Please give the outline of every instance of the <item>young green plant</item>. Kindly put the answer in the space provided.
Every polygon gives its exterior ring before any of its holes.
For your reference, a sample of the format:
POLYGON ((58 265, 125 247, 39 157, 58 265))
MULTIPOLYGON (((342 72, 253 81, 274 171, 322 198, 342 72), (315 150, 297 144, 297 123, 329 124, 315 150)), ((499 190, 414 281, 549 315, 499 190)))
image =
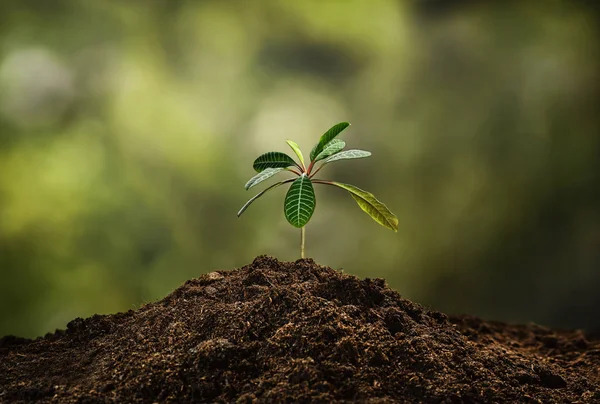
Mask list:
POLYGON ((313 184, 322 184, 339 187, 349 192, 361 209, 374 219, 379 224, 396 232, 398 228, 398 219, 387 207, 370 193, 352 185, 313 178, 325 165, 337 161, 369 157, 372 153, 361 150, 345 150, 345 142, 335 138, 351 124, 344 122, 335 125, 322 135, 319 141, 313 148, 310 154, 310 161, 306 164, 302 152, 295 142, 287 140, 288 144, 297 156, 298 162, 283 152, 268 152, 260 156, 254 161, 253 166, 258 173, 247 182, 245 186, 247 190, 281 172, 294 173, 296 177, 283 180, 271 185, 250 199, 237 213, 238 217, 257 199, 269 191, 285 184, 291 183, 284 202, 284 213, 287 220, 291 225, 301 229, 301 257, 305 258, 305 227, 314 213, 316 202, 313 184))

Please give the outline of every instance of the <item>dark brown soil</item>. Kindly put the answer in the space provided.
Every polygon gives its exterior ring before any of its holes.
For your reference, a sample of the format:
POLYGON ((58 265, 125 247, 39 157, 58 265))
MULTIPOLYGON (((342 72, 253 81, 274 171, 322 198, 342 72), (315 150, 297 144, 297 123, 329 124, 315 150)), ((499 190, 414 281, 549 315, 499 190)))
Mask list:
POLYGON ((450 319, 444 314, 428 310, 401 297, 380 279, 359 279, 304 259, 289 264, 263 255, 242 269, 214 272, 189 281, 162 300, 125 313, 73 320, 66 329, 33 341, 10 337, 0 338, 0 402, 190 402, 363 402, 376 403, 463 402, 600 403, 600 341, 578 332, 557 332, 541 326, 514 326, 467 317, 450 319))

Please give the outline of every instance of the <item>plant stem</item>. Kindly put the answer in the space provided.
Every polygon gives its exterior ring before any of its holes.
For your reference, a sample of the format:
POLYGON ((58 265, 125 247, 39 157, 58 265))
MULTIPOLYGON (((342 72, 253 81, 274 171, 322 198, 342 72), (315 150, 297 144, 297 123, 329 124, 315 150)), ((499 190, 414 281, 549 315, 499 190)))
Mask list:
POLYGON ((314 175, 315 175, 322 169, 325 164, 322 165, 313 172, 310 176, 311 179, 314 175))
POLYGON ((295 170, 290 168, 287 168, 284 170, 292 172, 297 175, 300 176, 301 176, 301 173, 295 170))
POLYGON ((301 227, 301 258, 304 259, 305 257, 305 226, 301 227))
POLYGON ((329 181, 327 181, 319 179, 313 179, 312 182, 315 183, 330 185, 336 185, 333 182, 329 181))
POLYGON ((312 170, 315 163, 316 162, 312 161, 311 162, 309 165, 308 169, 306 170, 306 174, 310 176, 312 170))

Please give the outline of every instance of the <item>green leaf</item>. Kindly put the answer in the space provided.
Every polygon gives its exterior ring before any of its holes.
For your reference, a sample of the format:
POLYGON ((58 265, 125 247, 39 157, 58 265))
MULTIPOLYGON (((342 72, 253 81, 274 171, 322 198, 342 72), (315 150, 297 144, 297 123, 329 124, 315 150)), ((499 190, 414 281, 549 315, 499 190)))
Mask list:
POLYGON ((250 179, 245 185, 245 189, 247 190, 256 185, 268 179, 283 170, 285 169, 283 168, 268 168, 260 172, 250 179))
POLYGON ((291 166, 297 166, 297 164, 291 157, 284 153, 278 152, 267 152, 256 159, 253 164, 253 168, 259 173, 267 168, 285 168, 291 166))
POLYGON ((252 203, 257 199, 263 195, 268 191, 275 188, 287 183, 294 181, 296 179, 289 179, 274 184, 265 189, 256 195, 246 202, 242 208, 238 211, 237 216, 240 217, 241 215, 250 205, 252 203))
POLYGON ((285 216, 289 223, 298 228, 304 227, 310 219, 315 209, 316 203, 313 186, 311 181, 306 175, 302 175, 293 182, 286 196, 284 204, 284 210, 285 216))
POLYGON ((348 159, 352 159, 363 158, 371 156, 371 153, 367 151, 359 150, 352 149, 352 150, 343 151, 331 156, 322 163, 325 164, 335 161, 348 159))
POLYGON ((398 219, 387 207, 387 206, 375 198, 374 195, 369 192, 360 189, 352 185, 335 182, 324 182, 324 183, 337 186, 346 190, 347 190, 356 201, 360 208, 378 223, 385 227, 397 232, 398 228, 398 219))
POLYGON ((335 125, 322 135, 319 142, 315 146, 312 150, 310 155, 311 161, 314 161, 316 156, 318 156, 327 144, 332 140, 340 133, 350 125, 348 122, 342 122, 335 125))
POLYGON ((328 143, 314 160, 315 162, 326 158, 330 156, 334 155, 342 150, 347 144, 343 141, 338 139, 333 139, 328 143))
POLYGON ((286 140, 286 142, 294 152, 297 156, 303 167, 305 166, 304 158, 302 153, 298 145, 298 144, 291 140, 286 140))

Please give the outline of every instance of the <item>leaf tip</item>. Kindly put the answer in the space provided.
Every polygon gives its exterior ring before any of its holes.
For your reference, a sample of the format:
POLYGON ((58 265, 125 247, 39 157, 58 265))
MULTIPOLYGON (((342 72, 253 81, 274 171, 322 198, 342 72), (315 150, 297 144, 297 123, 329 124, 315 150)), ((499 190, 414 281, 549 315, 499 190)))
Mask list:
POLYGON ((391 224, 392 228, 393 231, 397 233, 398 231, 398 219, 394 214, 393 219, 393 220, 391 224))

